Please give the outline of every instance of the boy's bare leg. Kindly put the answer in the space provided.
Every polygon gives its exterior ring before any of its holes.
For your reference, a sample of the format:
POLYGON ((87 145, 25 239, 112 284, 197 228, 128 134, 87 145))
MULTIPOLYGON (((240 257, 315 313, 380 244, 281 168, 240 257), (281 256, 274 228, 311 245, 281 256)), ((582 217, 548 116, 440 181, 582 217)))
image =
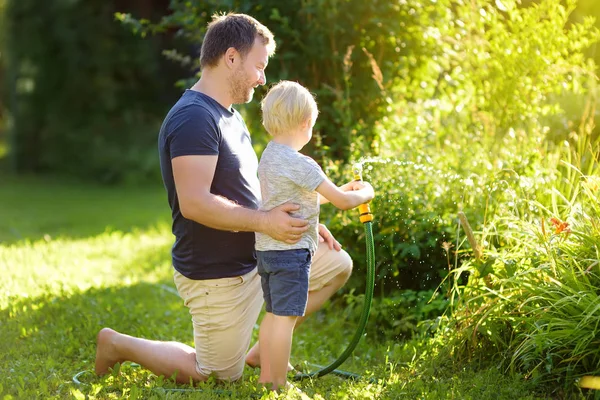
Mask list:
POLYGON ((282 389, 287 387, 287 370, 291 349, 293 332, 297 317, 293 316, 279 316, 267 313, 265 317, 268 318, 267 325, 264 327, 270 331, 267 335, 263 335, 263 330, 261 325, 261 341, 266 344, 261 349, 261 359, 266 361, 265 365, 261 368, 260 383, 272 383, 272 389, 277 390, 282 389))
MULTIPOLYGON (((304 321, 307 316, 320 309, 324 303, 344 285, 350 276, 351 270, 345 270, 344 272, 337 275, 325 285, 322 289, 308 292, 308 298, 307 305, 304 317, 297 318, 295 327, 299 326, 304 321)), ((246 364, 252 367, 260 367, 261 363, 261 356, 259 343, 261 338, 259 336, 259 341, 255 343, 253 347, 248 352, 246 356, 246 364)), ((293 369, 292 365, 288 363, 288 371, 293 369)))
MULTIPOLYGON (((270 346, 264 346, 259 349, 260 353, 260 359, 265 361, 262 365, 258 382, 262 384, 266 384, 271 383, 271 378, 270 357, 269 353, 270 349, 270 346)), ((264 317, 261 323, 259 333, 259 341, 266 343, 269 343, 272 338, 273 328, 273 319, 274 315, 267 312, 264 317)))
POLYGON ((205 381, 205 377, 196 372, 196 352, 192 347, 176 342, 167 342, 155 341, 134 337, 117 332, 109 328, 103 328, 97 335, 97 349, 95 365, 95 372, 99 375, 104 375, 118 362, 131 361, 139 364, 148 369, 158 376, 170 377, 177 372, 176 381, 182 383, 188 383, 191 379, 195 381, 205 381))

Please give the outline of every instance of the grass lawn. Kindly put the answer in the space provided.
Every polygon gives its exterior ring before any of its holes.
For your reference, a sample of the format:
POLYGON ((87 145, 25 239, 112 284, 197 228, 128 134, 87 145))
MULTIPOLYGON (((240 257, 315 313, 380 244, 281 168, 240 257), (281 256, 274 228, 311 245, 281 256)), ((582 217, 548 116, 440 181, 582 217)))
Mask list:
MULTIPOLYGON (((77 372, 92 369, 95 352, 95 335, 101 327, 108 326, 133 335, 162 340, 174 340, 192 344, 190 316, 174 290, 169 252, 172 241, 168 206, 161 186, 141 188, 103 187, 46 178, 0 176, 0 370, 0 399, 60 398, 103 399, 126 397, 163 399, 274 398, 274 394, 261 393, 256 390, 258 372, 247 368, 242 382, 226 385, 210 382, 200 385, 195 393, 190 386, 176 386, 168 378, 158 377, 139 367, 125 363, 120 372, 102 378, 87 373, 81 376, 82 385, 73 384, 72 378, 77 372)), ((316 399, 517 399, 548 398, 537 394, 531 384, 514 375, 506 375, 495 368, 459 365, 437 354, 444 344, 425 339, 402 342, 375 343, 366 336, 342 368, 374 379, 352 382, 332 375, 296 384, 310 397, 316 399)), ((347 319, 339 297, 305 323, 295 336, 292 362, 298 366, 304 361, 326 364, 342 352, 356 328, 356 321, 347 319)), ((291 393, 278 398, 296 398, 291 393)))

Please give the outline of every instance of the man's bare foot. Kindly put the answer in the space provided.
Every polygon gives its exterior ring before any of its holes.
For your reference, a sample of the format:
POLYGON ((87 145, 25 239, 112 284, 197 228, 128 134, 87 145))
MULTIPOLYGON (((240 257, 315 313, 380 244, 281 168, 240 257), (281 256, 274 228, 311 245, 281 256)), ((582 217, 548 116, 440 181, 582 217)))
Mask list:
POLYGON ((109 328, 104 328, 97 334, 97 348, 95 364, 95 371, 97 375, 103 375, 109 372, 109 368, 112 368, 116 363, 124 361, 124 360, 120 358, 114 344, 114 339, 119 333, 109 328))
POLYGON ((260 356, 258 344, 257 342, 248 352, 246 356, 245 361, 248 366, 252 368, 255 368, 260 367, 260 356))
MULTIPOLYGON (((259 346, 257 342, 248 352, 245 359, 246 365, 247 365, 252 368, 260 368, 260 355, 259 346)), ((287 367, 288 372, 293 371, 294 371, 294 367, 289 363, 288 364, 288 369, 287 367)))

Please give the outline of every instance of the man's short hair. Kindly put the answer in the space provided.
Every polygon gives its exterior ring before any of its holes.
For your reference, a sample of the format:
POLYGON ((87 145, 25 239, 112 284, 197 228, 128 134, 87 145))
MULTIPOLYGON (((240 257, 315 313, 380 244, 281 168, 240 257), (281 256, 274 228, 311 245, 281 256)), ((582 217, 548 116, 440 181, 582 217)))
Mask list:
POLYGON ((267 47, 269 57, 274 54, 276 46, 273 35, 269 29, 252 17, 245 14, 228 13, 224 15, 214 14, 213 19, 209 24, 202 43, 200 61, 201 69, 218 65, 219 59, 224 55, 228 48, 233 47, 245 58, 252 48, 255 42, 256 38, 260 38, 267 47))
POLYGON ((263 115, 262 121, 265 128, 272 136, 286 134, 298 128, 310 118, 313 125, 318 115, 318 108, 313 95, 304 87, 298 83, 289 81, 281 81, 271 88, 261 102, 261 107, 263 115))

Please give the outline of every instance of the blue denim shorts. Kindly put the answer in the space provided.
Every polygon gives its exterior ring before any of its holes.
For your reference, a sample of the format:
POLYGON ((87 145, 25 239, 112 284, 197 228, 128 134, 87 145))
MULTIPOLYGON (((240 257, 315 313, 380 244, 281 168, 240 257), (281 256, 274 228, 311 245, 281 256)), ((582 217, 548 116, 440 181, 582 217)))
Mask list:
POLYGON ((294 249, 290 250, 257 251, 258 271, 260 275, 264 298, 266 305, 266 311, 279 316, 304 316, 308 295, 308 287, 311 259, 311 252, 307 249, 294 249))

